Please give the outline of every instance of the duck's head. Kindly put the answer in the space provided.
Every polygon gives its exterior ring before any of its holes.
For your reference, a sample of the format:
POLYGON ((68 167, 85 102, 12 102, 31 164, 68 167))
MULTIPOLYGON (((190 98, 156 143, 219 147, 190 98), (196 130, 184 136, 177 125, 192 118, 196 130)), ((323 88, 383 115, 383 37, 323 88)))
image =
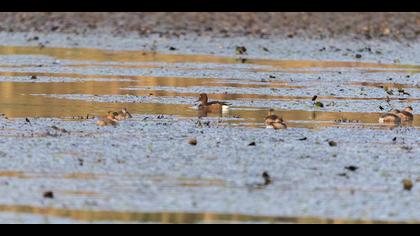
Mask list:
POLYGON ((203 93, 199 95, 199 100, 198 98, 197 102, 201 102, 202 104, 206 104, 208 102, 208 98, 207 94, 203 93))
POLYGON ((275 110, 271 108, 270 110, 269 108, 268 115, 273 115, 273 114, 275 110))
POLYGON ((409 113, 413 112, 413 108, 410 106, 407 107, 403 109, 405 110, 402 111, 411 112, 409 113))
POLYGON ((115 118, 118 114, 118 113, 110 111, 109 110, 107 117, 109 120, 116 120, 116 118, 115 118))

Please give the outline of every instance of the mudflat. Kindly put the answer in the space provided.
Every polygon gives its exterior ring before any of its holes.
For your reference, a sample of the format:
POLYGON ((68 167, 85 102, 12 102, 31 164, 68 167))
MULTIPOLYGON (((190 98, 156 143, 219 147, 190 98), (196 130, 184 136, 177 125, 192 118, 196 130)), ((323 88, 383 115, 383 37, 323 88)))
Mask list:
MULTIPOLYGON (((14 26, 14 32, 0 32, 0 185, 0 221, 8 223, 151 223, 230 223, 415 223, 420 221, 417 202, 420 192, 417 185, 419 180, 420 104, 419 81, 420 63, 418 38, 397 35, 364 38, 352 28, 322 37, 302 36, 284 37, 285 27, 273 28, 270 35, 247 34, 245 25, 243 30, 224 35, 215 28, 202 33, 193 32, 196 22, 186 25, 186 30, 168 22, 179 14, 141 13, 92 14, 92 20, 100 26, 78 33, 84 14, 67 15, 63 13, 19 13, 14 15, 2 13, 2 28, 14 26), (220 114, 198 112, 196 102, 200 93, 207 93, 210 100, 226 101, 231 104, 229 112, 220 114), (392 109, 401 109, 407 106, 413 107, 414 120, 397 125, 379 124, 380 115, 392 109), (134 17, 149 19, 142 24, 160 24, 153 32, 138 34, 135 20, 122 35, 116 34, 114 20, 128 21, 134 17), (115 127, 100 127, 95 124, 99 117, 126 107, 134 117, 122 121, 115 127), (265 129, 264 120, 270 108, 287 122, 287 130, 265 129), (41 16, 48 18, 44 26, 37 26, 41 16), (48 28, 60 21, 55 31, 48 28), (174 36, 170 32, 185 32, 174 36), (159 15, 161 21, 152 20, 159 15)), ((219 20, 249 17, 252 26, 262 30, 258 22, 266 16, 272 22, 281 17, 309 16, 324 20, 337 15, 308 13, 261 14, 240 13, 223 15, 219 20)), ((418 17, 418 13, 359 13, 350 19, 362 22, 375 22, 383 18, 398 17, 408 23, 399 32, 409 32, 418 17)), ((219 15, 208 13, 189 13, 178 22, 198 15, 205 23, 219 15)), ((393 20, 389 26, 391 33, 399 21, 393 20)), ((337 16, 338 22, 348 16, 337 16)))

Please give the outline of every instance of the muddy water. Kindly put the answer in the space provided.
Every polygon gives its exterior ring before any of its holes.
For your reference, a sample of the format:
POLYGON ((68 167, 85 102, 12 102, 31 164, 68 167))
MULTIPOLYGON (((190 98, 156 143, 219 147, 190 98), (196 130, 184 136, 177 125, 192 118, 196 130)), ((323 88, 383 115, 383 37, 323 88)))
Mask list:
MULTIPOLYGON (((297 61, 254 59, 246 59, 200 55, 176 55, 139 51, 115 51, 81 48, 50 48, 24 47, 0 47, 0 56, 43 56, 72 63, 46 64, 0 65, 4 69, 0 74, 1 78, 28 78, 22 81, 0 82, 0 112, 10 117, 71 117, 103 114, 110 110, 116 110, 126 106, 132 113, 145 114, 167 114, 188 117, 197 116, 198 111, 191 109, 199 92, 207 88, 218 89, 225 89, 223 93, 214 92, 210 94, 211 99, 236 101, 251 100, 250 104, 234 107, 225 117, 240 118, 240 121, 228 121, 249 126, 262 126, 266 111, 270 106, 270 101, 310 101, 312 96, 283 95, 280 93, 254 94, 248 90, 257 89, 303 90, 318 85, 313 81, 297 85, 292 82, 273 77, 266 80, 256 81, 251 79, 182 77, 166 75, 158 76, 150 76, 133 72, 129 74, 119 74, 120 70, 143 69, 182 70, 186 71, 214 70, 222 73, 235 70, 243 74, 278 71, 294 74, 316 73, 321 74, 331 70, 367 72, 380 72, 416 73, 420 66, 355 62, 313 61, 297 61), (71 99, 71 95, 77 96, 84 95, 101 96, 128 95, 154 98, 159 97, 176 99, 180 97, 191 97, 191 103, 127 102, 98 102, 80 99, 71 99), (48 82, 38 82, 43 78, 64 78, 76 79, 69 83, 48 82), (118 69, 115 73, 101 73, 101 70, 91 68, 103 68, 107 70, 118 69), (261 101, 267 101, 267 105, 251 105, 254 99, 259 100, 259 104, 265 104, 261 101), (229 94, 229 88, 241 89, 233 94, 229 94), (53 95, 66 95, 68 99, 57 98, 53 95), (90 81, 99 78, 110 80, 108 81, 90 81), (30 80, 30 76, 37 76, 38 80, 30 80), (191 88, 191 91, 181 91, 187 88, 191 88), (77 72, 72 73, 76 68, 77 72)), ((337 121, 346 120, 353 124, 376 124, 380 110, 357 112, 340 112, 309 108, 307 109, 277 109, 279 114, 290 122, 291 127, 301 127, 312 128, 322 126, 347 125, 337 121)), ((343 87, 385 88, 394 89, 401 88, 419 90, 418 84, 359 82, 345 81, 343 87)), ((387 95, 362 97, 320 95, 317 100, 372 101, 387 101, 387 95)), ((404 101, 408 103, 418 103, 419 99, 415 94, 409 97, 390 97, 390 101, 404 101)), ((417 115, 413 126, 420 126, 417 115)), ((207 114, 212 117, 220 114, 207 114)))
MULTIPOLYGON (((108 210, 95 210, 64 208, 45 206, 26 205, 0 204, 0 213, 25 214, 44 217, 47 222, 50 218, 71 220, 75 222, 109 222, 132 223, 237 223, 289 223, 306 224, 310 223, 337 224, 385 224, 408 223, 419 223, 416 221, 387 221, 363 219, 358 220, 334 218, 312 217, 282 216, 253 215, 241 214, 226 214, 214 212, 172 212, 168 211, 156 212, 112 211, 108 210)), ((0 177, 4 178, 27 179, 39 179, 41 180, 50 178, 59 179, 65 179, 91 181, 106 176, 101 174, 79 173, 67 174, 57 173, 26 172, 16 171, 0 171, 0 177)), ((167 187, 179 186, 183 188, 188 188, 214 186, 225 186, 225 181, 217 179, 179 178, 175 179, 166 177, 152 177, 151 180, 164 183, 167 187)), ((102 198, 101 193, 99 192, 79 190, 57 190, 53 191, 62 198, 66 195, 72 197, 79 197, 102 198)), ((141 177, 135 174, 124 174, 125 177, 136 179, 141 177)), ((116 177, 121 178, 121 176, 111 174, 106 177, 116 177)), ((376 191, 370 189, 367 191, 376 191)))
MULTIPOLYGON (((282 223, 315 224, 397 224, 401 222, 384 221, 354 220, 330 219, 326 218, 308 217, 283 217, 257 216, 237 214, 200 213, 188 213, 166 212, 147 213, 129 212, 103 211, 74 210, 68 209, 48 208, 29 206, 0 205, 0 212, 24 213, 43 216, 65 218, 79 221, 90 222, 115 222, 134 223, 138 222, 147 223, 181 223, 185 224, 198 223, 282 223)), ((407 223, 411 222, 403 222, 407 223)))
MULTIPOLYGON (((379 114, 389 109, 412 105, 416 113, 414 122, 402 125, 420 128, 419 105, 419 85, 416 79, 420 69, 418 65, 385 64, 348 61, 315 61, 252 59, 203 55, 160 54, 155 52, 133 51, 116 51, 82 48, 0 47, 0 112, 9 118, 36 117, 54 117, 77 120, 81 117, 102 115, 111 110, 118 110, 125 106, 132 114, 174 115, 180 118, 202 115, 194 107, 199 93, 207 92, 211 100, 223 100, 232 103, 232 110, 223 114, 206 114, 211 117, 220 117, 221 125, 260 128, 264 127, 263 123, 268 109, 272 107, 287 121, 289 127, 316 129, 313 133, 322 133, 324 127, 349 127, 359 129, 378 129, 389 128, 378 124, 379 114), (317 100, 325 104, 324 108, 314 107, 312 100, 313 95, 318 95, 317 100), (393 95, 385 93, 392 91, 393 95)), ((82 210, 72 205, 68 208, 41 206, 30 203, 1 203, 0 213, 13 213, 90 222, 109 222, 213 223, 218 222, 312 223, 393 223, 397 222, 356 221, 317 217, 281 217, 218 213, 214 212, 167 212, 163 209, 152 211, 125 212, 118 208, 113 211, 82 210)), ((77 162, 78 169, 70 169, 65 173, 49 169, 44 172, 34 172, 18 168, 0 172, 0 178, 21 185, 25 183, 58 181, 58 187, 53 188, 58 200, 86 198, 103 199, 109 189, 104 190, 77 185, 90 182, 96 187, 108 182, 133 183, 140 179, 155 186, 171 189, 229 189, 234 188, 223 178, 190 178, 174 175, 163 176, 152 173, 148 176, 127 173, 127 166, 113 173, 94 173, 91 169, 82 169, 77 162)), ((58 160, 66 160, 72 157, 85 159, 88 168, 90 158, 106 156, 109 162, 114 156, 114 148, 105 156, 101 150, 88 151, 60 148, 46 155, 58 160)), ((132 193, 129 186, 115 185, 113 191, 129 190, 123 194, 132 193)), ((244 129, 248 131, 261 131, 258 129, 244 129)), ((291 129, 284 132, 295 132, 291 129)))

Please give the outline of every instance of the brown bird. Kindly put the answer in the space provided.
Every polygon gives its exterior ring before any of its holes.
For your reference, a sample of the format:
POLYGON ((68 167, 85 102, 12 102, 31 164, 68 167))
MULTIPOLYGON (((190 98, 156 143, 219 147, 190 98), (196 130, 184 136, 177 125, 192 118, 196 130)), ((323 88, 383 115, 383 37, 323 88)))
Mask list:
POLYGON ((268 113, 268 115, 265 119, 265 122, 266 128, 282 129, 286 129, 287 128, 287 124, 285 123, 283 119, 273 113, 274 111, 274 109, 270 109, 268 113))
POLYGON ((95 123, 99 126, 114 126, 114 127, 118 125, 118 120, 115 118, 118 113, 109 111, 107 116, 103 117, 102 117, 95 123))
POLYGON ((413 108, 410 106, 408 106, 401 111, 402 110, 395 109, 391 110, 389 113, 396 115, 400 118, 402 122, 408 121, 412 121, 414 117, 412 113, 413 112, 413 108))
POLYGON ((120 111, 119 111, 115 117, 115 119, 119 121, 124 120, 130 118, 132 118, 132 116, 128 111, 126 108, 124 108, 120 111))
POLYGON ((401 123, 401 119, 399 115, 401 113, 400 111, 395 109, 396 110, 392 110, 389 112, 381 115, 379 119, 379 123, 386 123, 397 124, 401 123))
POLYGON ((207 94, 203 94, 205 93, 201 94, 200 95, 199 100, 196 102, 200 102, 199 109, 207 112, 218 113, 227 112, 229 109, 229 104, 225 102, 217 101, 208 102, 208 98, 207 94))
POLYGON ((412 121, 414 118, 413 113, 412 115, 413 109, 411 106, 409 106, 403 109, 403 110, 398 113, 400 114, 398 114, 402 121, 412 121))

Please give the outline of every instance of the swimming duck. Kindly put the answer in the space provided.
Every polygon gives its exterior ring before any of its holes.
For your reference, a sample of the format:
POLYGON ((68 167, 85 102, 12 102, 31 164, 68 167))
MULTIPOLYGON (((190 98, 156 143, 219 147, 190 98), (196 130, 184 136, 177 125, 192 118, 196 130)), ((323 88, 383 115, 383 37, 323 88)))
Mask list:
POLYGON ((120 111, 119 111, 115 117, 115 119, 119 121, 124 120, 130 118, 132 118, 132 116, 128 111, 126 108, 124 108, 120 111))
POLYGON ((229 104, 225 102, 217 101, 208 102, 208 98, 207 94, 203 94, 205 93, 201 94, 200 95, 199 100, 196 102, 201 102, 198 108, 200 109, 198 110, 203 110, 207 112, 211 112, 215 113, 226 112, 229 110, 229 104))
POLYGON ((265 122, 266 128, 282 129, 286 129, 287 128, 287 124, 285 123, 283 119, 273 113, 274 111, 274 109, 270 109, 268 113, 268 115, 265 119, 265 122))
POLYGON ((109 111, 107 116, 103 117, 102 117, 95 123, 99 126, 114 126, 118 125, 118 121, 115 117, 119 114, 117 112, 113 112, 109 111))

